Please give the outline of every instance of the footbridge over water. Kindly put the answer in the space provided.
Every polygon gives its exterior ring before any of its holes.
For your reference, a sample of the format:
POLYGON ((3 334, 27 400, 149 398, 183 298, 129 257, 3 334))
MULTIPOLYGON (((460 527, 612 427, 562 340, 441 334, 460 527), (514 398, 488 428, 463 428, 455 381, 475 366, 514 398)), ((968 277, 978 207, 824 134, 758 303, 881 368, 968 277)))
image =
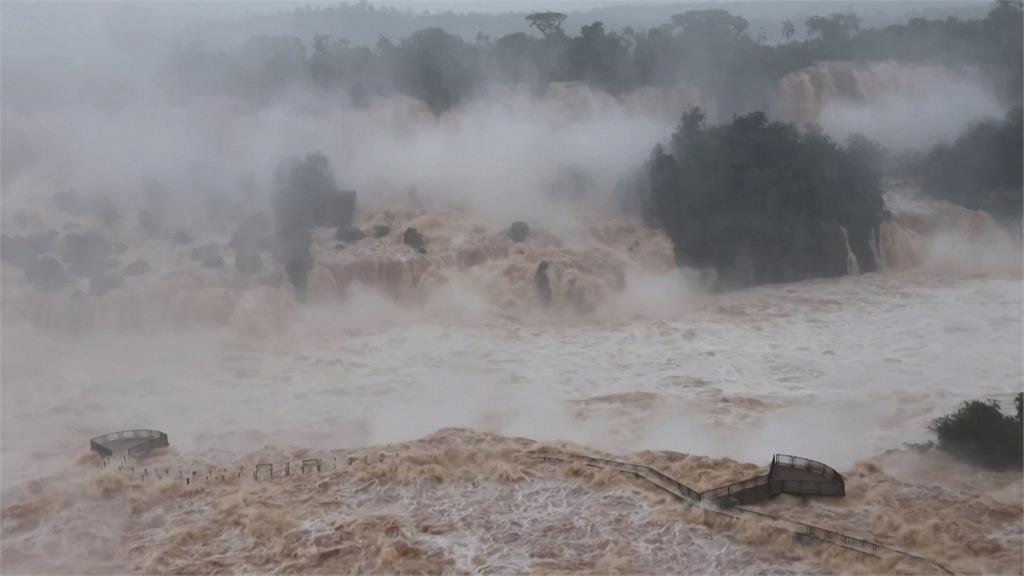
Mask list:
POLYGON ((825 544, 839 547, 872 557, 895 556, 923 563, 927 573, 954 574, 947 567, 928 558, 865 538, 861 538, 809 524, 790 520, 742 505, 785 493, 806 496, 845 496, 845 482, 842 476, 832 468, 820 462, 796 456, 777 454, 773 457, 768 473, 708 490, 700 491, 688 486, 650 466, 566 452, 532 453, 534 458, 552 462, 573 463, 628 473, 667 493, 677 500, 697 506, 718 516, 737 520, 746 515, 760 518, 792 532, 795 541, 801 544, 825 544))
POLYGON ((746 504, 785 493, 808 496, 845 496, 845 483, 843 477, 832 468, 820 462, 796 456, 777 454, 773 457, 768 473, 711 489, 700 491, 679 482, 650 467, 572 453, 536 455, 540 459, 575 462, 591 466, 616 469, 644 477, 690 500, 716 503, 719 507, 729 507, 739 504, 746 504))
POLYGON ((701 492, 701 500, 711 501, 723 506, 749 503, 784 493, 808 496, 845 496, 845 483, 843 477, 831 467, 816 461, 791 455, 775 454, 767 474, 755 477, 701 492))

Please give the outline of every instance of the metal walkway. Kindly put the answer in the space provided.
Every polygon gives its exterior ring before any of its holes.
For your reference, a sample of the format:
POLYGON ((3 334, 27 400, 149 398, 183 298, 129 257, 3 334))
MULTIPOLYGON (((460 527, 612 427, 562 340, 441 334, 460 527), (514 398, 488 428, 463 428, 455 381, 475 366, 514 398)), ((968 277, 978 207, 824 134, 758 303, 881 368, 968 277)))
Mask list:
POLYGON ((532 457, 549 462, 572 463, 624 472, 643 480, 668 494, 682 503, 699 507, 706 512, 722 517, 738 520, 744 515, 755 516, 768 521, 775 526, 793 532, 795 542, 802 544, 829 544, 877 558, 887 555, 894 555, 926 564, 930 573, 942 572, 951 575, 955 574, 938 562, 886 545, 808 524, 790 520, 741 506, 745 504, 785 493, 802 495, 842 496, 846 494, 844 479, 835 470, 819 462, 789 455, 775 455, 768 474, 704 491, 698 491, 649 466, 579 454, 558 452, 554 453, 534 453, 532 457))

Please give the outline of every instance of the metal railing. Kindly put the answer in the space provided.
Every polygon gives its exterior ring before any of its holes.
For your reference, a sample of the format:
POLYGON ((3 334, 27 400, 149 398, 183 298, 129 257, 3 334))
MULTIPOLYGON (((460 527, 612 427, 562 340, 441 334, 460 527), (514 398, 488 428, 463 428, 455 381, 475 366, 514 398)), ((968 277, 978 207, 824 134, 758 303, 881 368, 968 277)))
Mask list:
POLYGON ((762 475, 704 491, 701 495, 702 499, 711 500, 724 497, 729 496, 761 486, 770 486, 771 483, 769 475, 762 475))
POLYGON ((742 480, 723 486, 700 492, 649 466, 578 454, 566 454, 561 456, 547 455, 538 455, 537 457, 560 461, 575 461, 591 466, 611 468, 644 477, 681 496, 696 501, 713 501, 733 497, 742 504, 784 493, 830 496, 841 496, 846 493, 841 476, 829 467, 819 462, 798 457, 783 455, 776 455, 772 464, 810 470, 822 476, 823 481, 803 480, 774 480, 771 473, 742 480))
POLYGON ((801 524, 801 528, 804 533, 813 538, 820 541, 829 543, 838 544, 877 555, 881 547, 878 543, 867 540, 853 537, 848 535, 807 524, 801 524))
POLYGON ((113 432, 95 437, 90 440, 90 446, 91 450, 103 456, 108 457, 112 455, 114 450, 111 446, 133 440, 140 440, 127 446, 127 451, 130 456, 136 456, 157 448, 170 446, 167 434, 156 430, 142 429, 136 429, 113 432))
MULTIPOLYGON (((581 462, 589 466, 610 468, 634 474, 667 492, 686 495, 687 499, 695 501, 719 499, 759 489, 769 493, 791 492, 804 494, 813 493, 824 495, 845 495, 845 487, 842 477, 833 469, 819 462, 800 457, 776 454, 771 465, 796 467, 816 471, 829 481, 771 480, 770 475, 763 475, 705 491, 701 493, 648 466, 576 454, 566 453, 561 455, 535 454, 535 458, 558 462, 581 462)), ((896 548, 805 523, 795 522, 772 514, 743 507, 735 507, 736 511, 756 515, 797 527, 793 532, 795 541, 805 544, 819 541, 878 558, 881 550, 926 563, 946 574, 955 575, 947 567, 933 560, 896 548)), ((741 517, 722 511, 700 506, 705 511, 734 519, 741 517)))
POLYGON ((834 469, 820 462, 801 457, 782 454, 775 454, 772 461, 772 466, 778 466, 801 469, 811 471, 829 479, 836 477, 842 477, 834 469))

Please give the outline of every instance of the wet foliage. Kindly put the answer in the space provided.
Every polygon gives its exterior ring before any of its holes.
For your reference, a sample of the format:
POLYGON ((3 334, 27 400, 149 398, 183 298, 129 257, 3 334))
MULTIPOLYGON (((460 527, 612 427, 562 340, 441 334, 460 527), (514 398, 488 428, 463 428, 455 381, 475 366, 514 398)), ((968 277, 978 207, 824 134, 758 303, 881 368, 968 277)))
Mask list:
MULTIPOLYGON (((328 225, 338 227, 349 227, 355 208, 355 193, 346 193, 339 188, 326 157, 316 152, 301 159, 290 159, 278 165, 273 203, 274 224, 277 242, 276 251, 278 259, 282 262, 298 299, 305 300, 308 276, 314 264, 311 249, 313 227, 320 225, 328 225)), ((250 267, 249 262, 236 262, 236 266, 250 267)))
POLYGON ((1024 393, 1018 393, 1015 398, 1016 415, 1003 414, 999 401, 990 399, 986 401, 973 400, 965 402, 954 412, 934 420, 929 428, 937 435, 939 449, 965 461, 991 468, 1024 468, 1024 420, 1021 415, 1024 404, 1024 393))
POLYGON ((679 264, 717 270, 720 287, 725 288, 847 274, 850 250, 856 257, 860 271, 871 271, 877 266, 869 239, 885 214, 878 174, 871 167, 869 142, 859 137, 843 148, 819 132, 800 132, 794 125, 770 121, 760 112, 736 118, 730 124, 706 126, 704 114, 698 107, 686 113, 668 146, 656 146, 637 184, 646 218, 663 227, 673 242, 679 264))
POLYGON ((952 143, 938 146, 928 156, 924 163, 923 172, 925 188, 932 195, 976 210, 981 209, 1004 219, 1021 217, 1024 188, 1024 127, 1022 123, 1022 108, 1018 106, 1009 112, 1001 122, 983 122, 974 126, 952 143))
POLYGON ((582 26, 575 35, 562 28, 566 15, 550 11, 530 14, 522 22, 523 30, 492 39, 479 32, 473 42, 437 26, 416 30, 398 41, 381 36, 375 46, 353 44, 349 39, 317 34, 309 44, 293 35, 263 35, 252 37, 235 53, 212 53, 193 46, 178 54, 176 70, 182 85, 196 91, 221 91, 262 100, 295 84, 311 84, 331 94, 344 94, 356 105, 365 105, 377 96, 399 92, 422 100, 439 115, 493 84, 525 84, 540 92, 552 82, 583 82, 615 94, 646 86, 689 85, 715 99, 719 119, 768 107, 775 82, 786 74, 820 61, 851 60, 874 62, 891 60, 979 68, 991 81, 1006 102, 1021 102, 1022 38, 1020 1, 1004 0, 995 3, 986 18, 970 20, 912 18, 908 23, 862 30, 860 18, 851 12, 817 15, 787 27, 786 42, 773 46, 742 17, 718 8, 685 11, 648 30, 610 29, 600 20, 582 26))

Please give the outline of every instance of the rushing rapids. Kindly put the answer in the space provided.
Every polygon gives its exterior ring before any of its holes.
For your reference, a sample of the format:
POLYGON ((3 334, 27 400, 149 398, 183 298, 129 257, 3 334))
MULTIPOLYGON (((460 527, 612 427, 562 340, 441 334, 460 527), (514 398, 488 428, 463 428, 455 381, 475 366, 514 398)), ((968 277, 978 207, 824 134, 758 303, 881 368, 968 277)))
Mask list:
POLYGON ((852 133, 870 134, 872 139, 895 149, 920 146, 921 142, 935 143, 953 140, 971 123, 986 118, 1000 118, 1004 112, 991 87, 977 70, 892 62, 862 63, 841 61, 819 63, 786 75, 777 83, 771 111, 779 119, 804 124, 816 124, 839 140, 852 133))
MULTIPOLYGON (((296 304, 283 272, 269 257, 250 275, 235 268, 228 235, 195 238, 189 246, 152 238, 113 238, 110 256, 123 266, 144 259, 152 269, 98 295, 85 282, 56 291, 39 291, 16 266, 3 265, 3 572, 212 572, 227 569, 303 572, 519 571, 662 572, 698 565, 724 572, 921 572, 920 565, 892 563, 841 550, 795 546, 790 533, 759 522, 721 523, 610 471, 542 466, 525 455, 543 446, 607 451, 655 467, 700 490, 755 475, 766 453, 793 452, 836 464, 848 483, 844 501, 804 503, 785 495, 759 507, 780 516, 850 533, 933 558, 959 573, 1013 573, 1021 567, 1020 474, 979 472, 935 454, 918 455, 899 450, 903 442, 924 440, 928 421, 970 397, 1009 398, 1021 382, 1022 310, 1019 248, 988 216, 894 191, 887 198, 891 217, 876 234, 883 272, 714 295, 702 292, 700 274, 674 271, 671 247, 662 235, 629 219, 593 214, 558 234, 533 225, 524 241, 510 237, 508 226, 454 211, 407 207, 362 210, 355 223, 368 237, 340 242, 331 229, 315 232, 309 304, 296 304), (259 482, 237 480, 184 486, 176 478, 144 479, 106 468, 85 454, 87 439, 114 426, 165 429, 174 447, 140 466, 222 468, 314 456, 344 461, 335 474, 259 482), (225 266, 206 267, 192 250, 216 243, 225 266), (535 280, 541 261, 548 261, 550 300, 545 306, 535 280), (425 255, 402 242, 408 227, 425 237, 425 255)), ((46 228, 30 219, 4 231, 29 235, 46 228)))

